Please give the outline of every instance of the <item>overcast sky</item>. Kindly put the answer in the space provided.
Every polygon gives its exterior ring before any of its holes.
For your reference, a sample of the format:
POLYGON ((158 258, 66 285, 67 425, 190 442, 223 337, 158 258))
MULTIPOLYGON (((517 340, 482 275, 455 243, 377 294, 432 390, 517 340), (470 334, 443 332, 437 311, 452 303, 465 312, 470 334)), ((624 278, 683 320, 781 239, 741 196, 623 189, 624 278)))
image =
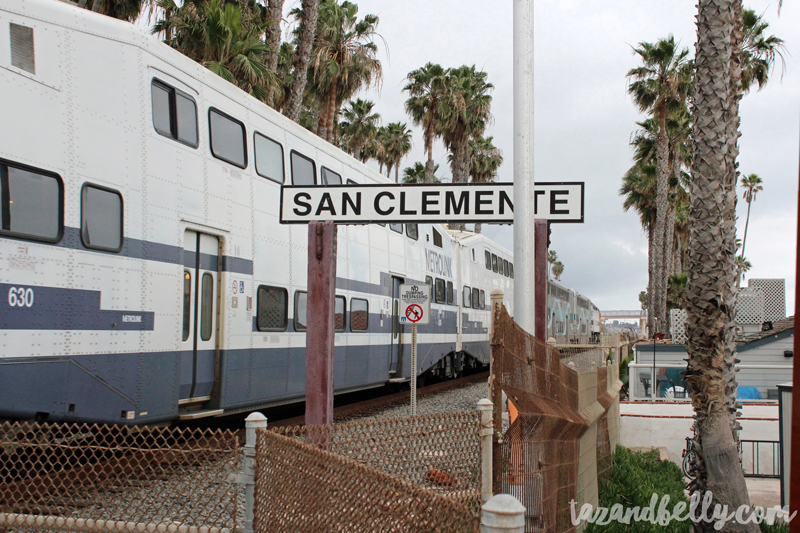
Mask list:
MULTIPOLYGON (((647 286, 647 241, 636 214, 622 212, 621 177, 632 164, 629 140, 636 121, 642 119, 627 94, 626 72, 638 64, 630 49, 640 41, 652 42, 671 33, 694 55, 696 5, 694 0, 537 0, 535 7, 535 179, 543 181, 584 181, 586 185, 585 224, 553 225, 552 246, 566 267, 561 281, 590 297, 601 309, 638 309, 638 293, 647 286)), ((406 73, 430 61, 449 67, 472 64, 486 71, 493 86, 493 123, 486 132, 504 152, 505 162, 499 173, 500 181, 513 181, 512 0, 356 0, 361 14, 374 13, 380 17, 379 31, 390 48, 381 47, 384 75, 382 88, 359 95, 374 100, 384 122, 410 121, 402 108, 407 95, 402 90, 406 73)), ((764 189, 752 207, 746 254, 754 266, 747 277, 787 278, 787 313, 793 315, 800 103, 800 4, 785 1, 779 17, 776 2, 745 0, 745 6, 764 14, 772 33, 787 41, 786 72, 781 80, 780 64, 765 89, 745 96, 741 106, 740 170, 745 174, 756 173, 764 180, 764 189)), ((512 228, 486 225, 483 232, 513 251, 512 228)), ((400 168, 425 159, 421 131, 414 127, 414 148, 400 168)), ((434 154, 443 176, 449 176, 446 149, 437 143, 434 154)), ((746 205, 739 193, 739 233, 743 233, 746 205)), ((297 0, 286 0, 287 10, 300 4, 297 0)))

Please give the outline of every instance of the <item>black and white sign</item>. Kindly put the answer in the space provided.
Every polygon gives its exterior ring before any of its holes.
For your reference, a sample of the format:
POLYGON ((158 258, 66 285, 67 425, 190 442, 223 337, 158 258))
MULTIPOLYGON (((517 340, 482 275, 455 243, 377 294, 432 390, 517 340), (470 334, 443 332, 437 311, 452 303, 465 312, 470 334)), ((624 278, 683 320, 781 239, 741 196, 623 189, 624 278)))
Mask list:
POLYGON ((401 284, 399 290, 400 307, 399 322, 403 324, 425 325, 430 323, 430 312, 431 286, 426 284, 401 284))
MULTIPOLYGON (((281 223, 288 224, 307 223, 314 220, 331 220, 338 223, 375 223, 400 222, 407 223, 482 222, 513 223, 513 183, 489 183, 485 184, 419 184, 296 186, 282 186, 281 191, 281 223)), ((536 183, 534 190, 534 201, 535 216, 556 223, 582 223, 584 216, 584 184, 580 182, 564 183, 536 183)))

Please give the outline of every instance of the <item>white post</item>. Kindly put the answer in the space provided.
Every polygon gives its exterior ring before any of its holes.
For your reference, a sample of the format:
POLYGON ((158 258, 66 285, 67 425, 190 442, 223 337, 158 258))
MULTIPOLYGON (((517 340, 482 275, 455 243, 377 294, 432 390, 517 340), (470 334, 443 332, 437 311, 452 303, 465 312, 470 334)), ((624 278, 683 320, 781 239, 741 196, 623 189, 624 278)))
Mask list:
POLYGON ((258 412, 253 412, 245 419, 246 425, 246 441, 244 449, 244 465, 242 478, 245 485, 245 510, 244 533, 253 533, 255 482, 255 463, 257 438, 256 429, 266 429, 267 425, 267 418, 262 414, 258 412))
POLYGON ((525 528, 525 507, 513 496, 506 494, 499 494, 494 496, 482 506, 481 523, 481 533, 523 533, 525 528))
POLYGON ((534 239, 534 115, 533 97, 534 93, 534 10, 533 0, 513 0, 514 40, 513 50, 514 64, 514 211, 514 262, 517 273, 514 286, 514 306, 513 313, 515 322, 527 332, 533 335, 535 330, 534 239))
POLYGON ((417 323, 412 323, 412 334, 411 371, 411 415, 415 417, 417 409, 417 323))
POLYGON ((478 408, 481 418, 480 436, 481 448, 481 499, 484 504, 493 496, 492 477, 492 438, 494 429, 493 416, 493 403, 488 399, 485 398, 478 401, 478 408))

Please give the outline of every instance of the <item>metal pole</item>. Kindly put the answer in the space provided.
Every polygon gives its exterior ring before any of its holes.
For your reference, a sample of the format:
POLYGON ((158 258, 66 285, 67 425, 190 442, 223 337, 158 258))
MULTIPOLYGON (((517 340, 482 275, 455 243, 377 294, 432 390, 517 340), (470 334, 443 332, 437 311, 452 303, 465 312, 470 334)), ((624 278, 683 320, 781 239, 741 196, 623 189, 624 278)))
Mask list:
POLYGON ((535 220, 535 255, 535 329, 534 336, 542 342, 546 342, 547 338, 546 323, 547 325, 547 310, 548 288, 547 265, 548 243, 549 222, 545 219, 535 220))
MULTIPOLYGON (((502 428, 502 416, 505 405, 502 398, 503 392, 499 385, 497 376, 502 370, 496 362, 493 345, 490 350, 490 399, 493 404, 493 427, 497 429, 493 432, 492 443, 493 453, 492 480, 493 488, 500 489, 501 474, 500 455, 501 445, 499 441, 502 428)), ((491 338, 490 343, 494 343, 495 319, 498 307, 503 304, 503 291, 499 289, 494 289, 491 294, 491 306, 492 314, 490 323, 491 325, 491 338)))
POLYGON ((534 19, 533 0, 514 0, 513 8, 514 30, 513 54, 514 58, 514 217, 514 255, 515 269, 517 273, 514 286, 514 305, 513 314, 516 323, 528 333, 535 334, 535 302, 534 269, 535 262, 534 231, 535 198, 534 193, 534 121, 534 109, 533 105, 534 89, 534 19))
MULTIPOLYGON (((790 446, 790 462, 788 466, 790 470, 790 481, 788 498, 790 510, 795 511, 800 510, 800 394, 792 393, 792 412, 790 446), (797 442, 792 445, 793 439, 797 442)), ((795 321, 800 315, 800 211, 798 212, 797 232, 796 265, 795 306, 795 321)), ((793 384, 800 384, 800 364, 795 364, 793 370, 793 384)), ((800 533, 800 519, 790 521, 790 533, 800 533)), ((794 354, 800 353, 800 335, 794 335, 794 354)), ((800 210, 800 195, 798 201, 798 209, 800 210)), ((800 183, 800 170, 798 180, 800 183)))
POLYGON ((245 485, 245 510, 244 533, 253 533, 255 481, 255 465, 257 438, 257 429, 267 429, 267 418, 259 412, 253 412, 245 419, 246 425, 246 441, 244 449, 244 462, 242 479, 245 485))
POLYGON ((492 477, 492 441, 494 429, 493 418, 493 403, 488 399, 485 398, 478 401, 478 408, 481 418, 480 438, 481 444, 481 499, 484 504, 493 496, 492 477))
POLYGON ((417 325, 415 322, 412 326, 412 335, 411 368, 411 415, 415 417, 417 409, 417 325))
POLYGON ((499 494, 494 496, 482 506, 481 521, 481 533, 523 533, 525 529, 525 513, 526 509, 517 498, 508 494, 499 494))

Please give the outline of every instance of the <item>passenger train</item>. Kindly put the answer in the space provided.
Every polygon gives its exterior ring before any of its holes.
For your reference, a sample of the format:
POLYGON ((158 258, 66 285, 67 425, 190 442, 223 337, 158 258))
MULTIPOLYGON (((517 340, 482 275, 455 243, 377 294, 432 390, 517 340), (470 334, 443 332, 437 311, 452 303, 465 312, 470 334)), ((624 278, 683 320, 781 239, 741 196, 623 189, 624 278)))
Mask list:
MULTIPOLYGON (((0 417, 141 424, 234 413, 303 399, 305 366, 306 264, 307 227, 279 224, 279 194, 282 183, 313 185, 388 183, 387 179, 133 25, 54 0, 14 0, 0 4, 0 210, 0 417)), ((449 378, 489 362, 489 297, 494 288, 504 290, 506 305, 513 311, 514 266, 511 252, 482 235, 450 231, 442 225, 369 224, 339 226, 335 318, 335 388, 338 393, 402 382, 426 373, 449 378), (410 368, 410 335, 398 321, 398 286, 409 282, 433 285, 432 324, 419 327, 418 369, 410 368)), ((562 343, 588 342, 600 326, 592 301, 556 281, 549 282, 549 334, 562 343)))

